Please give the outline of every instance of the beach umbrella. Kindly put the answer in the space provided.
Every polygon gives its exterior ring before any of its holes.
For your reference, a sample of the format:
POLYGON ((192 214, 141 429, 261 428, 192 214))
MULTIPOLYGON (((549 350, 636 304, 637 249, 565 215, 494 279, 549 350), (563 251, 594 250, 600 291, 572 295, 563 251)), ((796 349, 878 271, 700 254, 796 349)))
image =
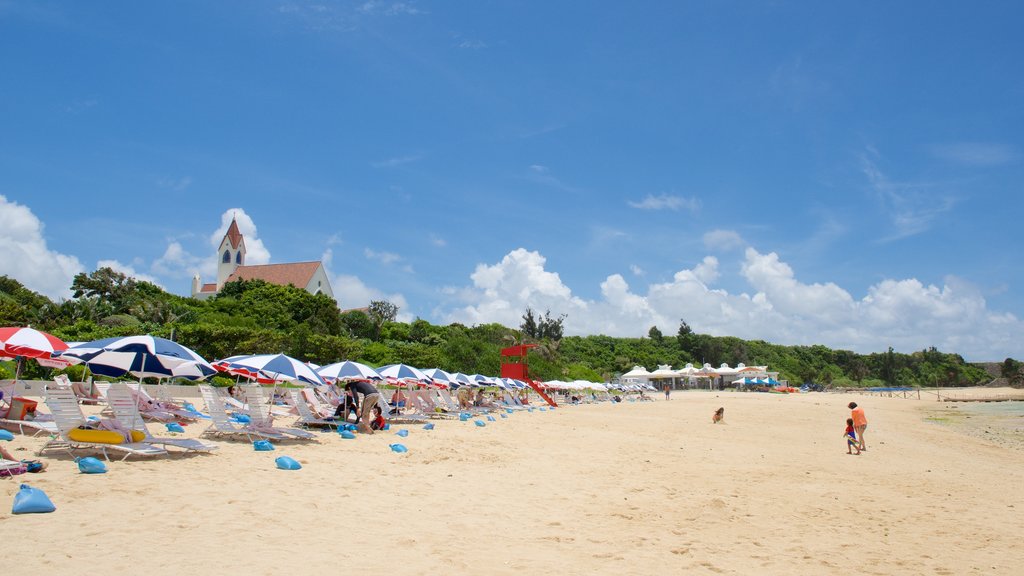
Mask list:
POLYGON ((428 384, 432 382, 432 378, 419 369, 403 364, 394 364, 382 367, 376 370, 382 377, 390 381, 410 383, 417 383, 428 384))
POLYGON ((68 345, 58 338, 48 333, 36 330, 30 327, 2 327, 0 331, 0 359, 4 360, 11 359, 17 359, 15 375, 15 381, 20 377, 25 357, 33 358, 42 365, 54 368, 62 368, 68 366, 70 362, 51 357, 54 353, 68 348, 68 345))
POLYGON ((53 353, 67 349, 68 345, 58 338, 50 334, 28 327, 2 327, 0 331, 0 344, 2 344, 2 355, 12 357, 23 356, 33 358, 51 359, 53 353))
POLYGON ((172 378, 182 378, 194 381, 202 380, 212 375, 217 373, 217 370, 204 361, 200 362, 196 361, 190 361, 179 364, 172 369, 172 378))
POLYGON ((449 373, 450 379, 450 386, 452 389, 456 389, 462 386, 473 386, 475 383, 471 380, 469 376, 459 372, 449 373))
POLYGON ((287 382, 304 385, 321 386, 326 386, 327 382, 315 371, 302 361, 283 354, 262 354, 254 355, 235 356, 215 362, 214 367, 219 370, 241 375, 248 375, 262 383, 275 383, 287 382))
POLYGON ((378 381, 383 379, 381 375, 374 369, 361 363, 350 361, 343 361, 319 367, 316 371, 324 380, 331 382, 355 380, 370 381, 378 381))
POLYGON ((434 385, 441 388, 449 388, 453 386, 453 382, 454 380, 452 374, 438 368, 427 369, 422 371, 431 378, 434 385))
POLYGON ((174 368, 189 362, 205 365, 211 372, 214 368, 194 351, 173 341, 148 335, 137 336, 116 337, 97 340, 83 343, 63 351, 54 353, 58 357, 76 364, 83 363, 95 374, 111 377, 120 377, 129 373, 139 378, 169 378, 175 376, 174 368))

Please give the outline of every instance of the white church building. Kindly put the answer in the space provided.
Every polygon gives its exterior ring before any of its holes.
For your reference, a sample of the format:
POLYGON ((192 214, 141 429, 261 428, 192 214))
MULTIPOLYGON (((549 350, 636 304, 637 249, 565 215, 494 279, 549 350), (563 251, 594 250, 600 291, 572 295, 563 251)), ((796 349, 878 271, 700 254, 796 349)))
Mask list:
POLYGON ((263 280, 269 283, 285 286, 290 285, 301 288, 314 295, 322 293, 334 299, 333 291, 322 263, 318 261, 278 264, 245 265, 246 250, 243 236, 233 219, 218 249, 218 259, 217 278, 215 283, 203 283, 198 274, 193 277, 191 293, 192 297, 199 299, 206 299, 218 293, 226 283, 238 280, 263 280))

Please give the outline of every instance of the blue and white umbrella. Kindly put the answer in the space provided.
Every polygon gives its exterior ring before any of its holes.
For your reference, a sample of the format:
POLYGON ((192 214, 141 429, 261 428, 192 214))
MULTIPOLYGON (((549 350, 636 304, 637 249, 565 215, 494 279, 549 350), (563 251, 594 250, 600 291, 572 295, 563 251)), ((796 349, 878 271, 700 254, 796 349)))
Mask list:
POLYGON ((403 364, 394 364, 379 368, 377 371, 382 377, 390 381, 405 383, 414 383, 431 384, 432 378, 419 369, 403 364))
POLYGON ((198 378, 198 374, 211 374, 215 371, 209 363, 192 350, 180 344, 163 338, 144 335, 142 336, 114 337, 82 343, 53 355, 77 364, 85 363, 94 374, 112 377, 120 377, 130 373, 139 378, 151 377, 156 378, 186 377, 192 379, 198 378), (187 363, 193 363, 197 366, 193 370, 195 376, 175 373, 175 368, 187 363))
POLYGON ((265 354, 261 355, 251 355, 235 356, 214 362, 218 369, 224 371, 245 375, 250 377, 255 376, 258 381, 268 383, 288 382, 316 386, 326 386, 327 382, 309 366, 301 361, 283 354, 265 354))
POLYGON ((450 374, 451 379, 451 383, 450 385, 452 389, 456 389, 462 386, 475 386, 475 384, 470 377, 460 372, 450 374))
POLYGON ((384 378, 374 369, 361 363, 350 361, 343 361, 319 367, 316 371, 322 378, 330 382, 341 381, 359 380, 368 381, 378 381, 384 378))
POLYGON ((457 384, 454 379, 453 375, 439 368, 427 369, 422 371, 432 379, 435 384, 439 384, 447 388, 457 384))

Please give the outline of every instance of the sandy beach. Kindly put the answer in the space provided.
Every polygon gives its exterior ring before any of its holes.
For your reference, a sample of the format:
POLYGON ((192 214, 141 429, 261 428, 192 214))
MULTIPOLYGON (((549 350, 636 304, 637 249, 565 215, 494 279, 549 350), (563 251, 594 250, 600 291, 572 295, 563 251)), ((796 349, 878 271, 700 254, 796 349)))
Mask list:
MULTIPOLYGON (((327 432, 316 442, 283 442, 272 452, 255 452, 248 443, 221 441, 218 453, 113 462, 107 475, 80 475, 70 456, 51 451, 48 472, 0 480, 0 528, 10 561, 23 562, 21 574, 75 574, 97 570, 148 575, 200 573, 267 574, 362 570, 391 574, 673 574, 1019 574, 1023 564, 1024 452, 1020 443, 993 440, 941 419, 944 412, 965 410, 937 402, 846 394, 785 395, 721 392, 683 392, 666 401, 571 406, 552 411, 513 414, 481 428, 471 422, 439 421, 431 432, 411 425, 349 441, 327 432), (22 481, 46 491, 59 510, 51 514, 11 516, 9 504, 22 481), (851 399, 866 407, 868 450, 862 456, 848 456, 842 435, 851 399), (289 454, 305 466, 299 471, 276 470, 274 457, 289 454), (725 424, 712 425, 709 417, 718 406, 726 407, 725 424), (410 449, 405 455, 392 452, 387 445, 400 441, 410 449), (404 427, 411 432, 404 440, 393 433, 404 427)), ((19 436, 6 446, 27 458, 44 440, 19 436)), ((206 424, 188 425, 186 436, 197 436, 206 424)))

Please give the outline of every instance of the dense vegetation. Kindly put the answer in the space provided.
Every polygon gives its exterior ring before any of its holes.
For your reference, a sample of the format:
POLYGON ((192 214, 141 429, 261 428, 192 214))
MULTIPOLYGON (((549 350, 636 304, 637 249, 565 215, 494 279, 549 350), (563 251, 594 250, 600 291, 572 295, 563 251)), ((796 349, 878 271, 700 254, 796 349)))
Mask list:
MULTIPOLYGON (((424 368, 434 367, 467 373, 498 374, 502 347, 525 342, 538 343, 530 358, 531 375, 542 380, 609 380, 640 364, 652 370, 662 363, 679 368, 688 363, 767 365, 791 383, 815 382, 835 386, 966 386, 986 383, 992 379, 982 368, 965 363, 959 355, 930 349, 906 355, 889 351, 865 355, 819 346, 788 346, 694 333, 683 320, 675 336, 666 336, 653 327, 646 337, 562 336, 564 316, 538 315, 527 309, 518 330, 496 324, 435 326, 420 318, 411 323, 395 322, 399 309, 389 302, 375 301, 365 310, 341 312, 333 299, 289 286, 283 287, 256 280, 229 283, 218 296, 202 301, 170 294, 154 285, 105 268, 73 278, 72 298, 58 303, 25 288, 16 280, 0 275, 0 326, 29 325, 49 332, 69 342, 146 333, 176 340, 212 360, 236 354, 282 352, 320 365, 348 358, 376 366, 400 362, 424 368)), ((1009 358, 1002 364, 1004 378, 1020 381, 1021 363, 1009 358)), ((48 377, 47 370, 31 362, 25 364, 26 377, 48 377)), ((13 363, 0 364, 0 377, 12 377, 13 363)))

